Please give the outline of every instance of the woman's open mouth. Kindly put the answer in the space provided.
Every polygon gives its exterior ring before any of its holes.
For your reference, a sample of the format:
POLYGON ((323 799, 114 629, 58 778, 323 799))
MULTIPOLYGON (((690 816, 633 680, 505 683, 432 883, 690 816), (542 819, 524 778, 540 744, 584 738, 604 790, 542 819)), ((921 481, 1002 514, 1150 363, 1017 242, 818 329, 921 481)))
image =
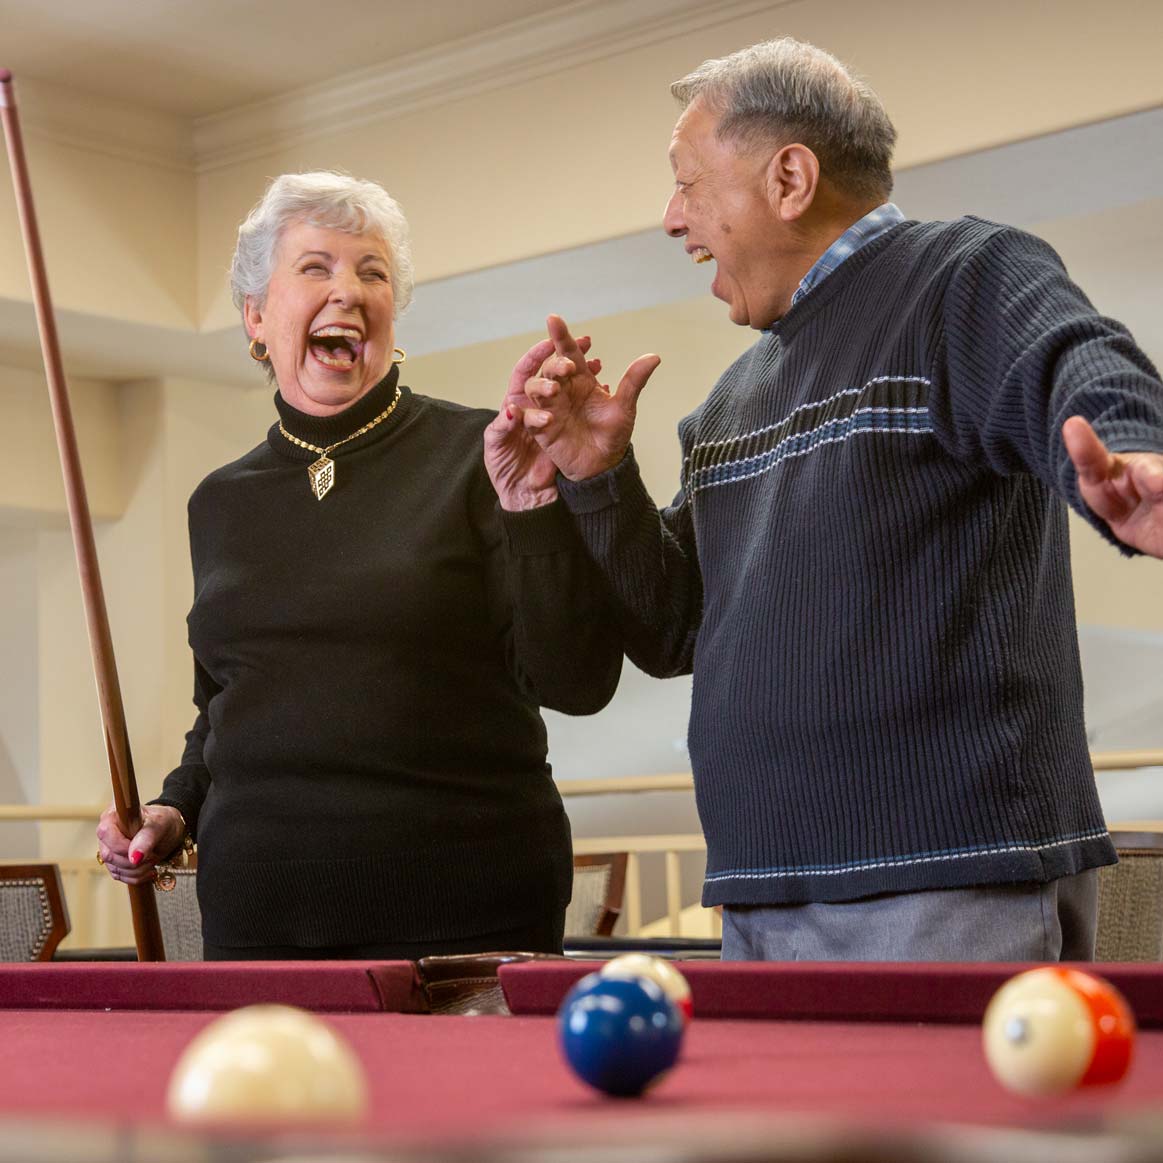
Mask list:
POLYGON ((340 370, 348 370, 353 367, 363 348, 363 336, 357 329, 338 325, 329 325, 320 328, 310 334, 310 349, 314 358, 328 367, 340 370))

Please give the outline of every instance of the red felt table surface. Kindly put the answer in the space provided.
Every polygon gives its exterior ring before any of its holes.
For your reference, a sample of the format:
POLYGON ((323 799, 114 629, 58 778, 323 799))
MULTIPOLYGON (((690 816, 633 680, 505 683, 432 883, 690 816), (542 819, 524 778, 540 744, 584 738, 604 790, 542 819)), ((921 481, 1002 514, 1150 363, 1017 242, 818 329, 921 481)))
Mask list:
MULTIPOLYGON (((399 1141, 456 1140, 527 1132, 536 1125, 570 1137, 584 1137, 617 1121, 673 1115, 721 1118, 732 1113, 771 1116, 818 1114, 853 1124, 889 1129, 929 1123, 1079 1127, 1158 1106, 1163 1078, 1163 1032, 1141 1032, 1131 1073, 1121 1085, 1033 1103, 1002 1091, 986 1070, 976 1026, 794 1021, 695 1020, 688 1033, 680 1065, 642 1101, 608 1100, 576 1082, 559 1056, 554 1018, 507 1016, 470 1018, 376 1013, 326 1015, 326 1020, 354 1046, 367 1071, 373 1103, 363 1132, 399 1141)), ((7 1011, 0 1013, 0 1113, 58 1120, 95 1119, 152 1124, 165 1123, 164 1097, 168 1078, 185 1044, 213 1017, 186 1012, 7 1011)))
MULTIPOLYGON (((739 1158, 920 1159, 1016 1158, 1006 1127, 1116 1132, 1163 1108, 1163 966, 1102 966, 1145 1018, 1128 1077, 1120 1084, 1040 1102, 1013 1097, 992 1080, 981 1051, 980 1012, 996 985, 1021 967, 744 965, 684 964, 697 1009, 678 1067, 642 1100, 609 1100, 576 1081, 560 1056, 553 1013, 566 988, 593 965, 555 962, 502 968, 501 977, 515 1015, 471 1017, 410 1013, 418 998, 412 967, 404 963, 231 964, 226 966, 8 967, 0 969, 0 1160, 84 1158, 108 1163, 157 1158, 158 1134, 172 1163, 215 1156, 169 1121, 163 1102, 170 1074, 189 1040, 224 1009, 278 1000, 315 1010, 353 1045, 367 1072, 372 1102, 358 1134, 391 1152, 402 1145, 425 1159, 468 1145, 474 1162, 511 1158, 501 1141, 544 1144, 639 1144, 651 1159, 719 1161, 753 1129, 763 1154, 740 1153, 739 1158), (785 1154, 773 1148, 789 1141, 787 1126, 805 1118, 832 1133, 852 1131, 858 1154, 785 1154), (1000 1134, 1008 1137, 967 1155, 967 1137, 1000 1134), (22 1150, 18 1118, 35 1121, 33 1150, 22 1150), (917 1135, 955 1136, 947 1149, 917 1135), (64 1134, 93 1150, 60 1147, 64 1134), (884 1136, 910 1136, 901 1151, 884 1136), (174 1154, 186 1142, 189 1156, 174 1154)), ((255 1152, 228 1156, 236 1160, 268 1158, 269 1133, 255 1152)), ((1028 1158, 1058 1159, 1051 1140, 1028 1158)), ((1163 1159, 1163 1138, 1147 1137, 1163 1159)))

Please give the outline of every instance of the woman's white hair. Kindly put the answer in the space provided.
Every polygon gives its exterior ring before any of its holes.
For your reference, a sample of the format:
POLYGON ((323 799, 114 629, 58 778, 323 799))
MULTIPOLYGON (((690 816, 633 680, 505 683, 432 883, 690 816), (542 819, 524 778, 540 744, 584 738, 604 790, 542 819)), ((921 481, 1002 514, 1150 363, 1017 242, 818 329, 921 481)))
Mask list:
POLYGON ((753 45, 723 58, 707 60, 695 70, 671 85, 671 92, 684 108, 699 96, 718 117, 717 135, 751 148, 798 140, 818 154, 823 172, 841 188, 855 195, 887 198, 892 189, 891 159, 897 133, 875 92, 834 57, 815 46, 786 37, 753 45))
POLYGON ((289 224, 298 221, 357 234, 374 233, 381 235, 389 248, 395 315, 401 314, 411 303, 414 279, 408 225, 400 206, 380 185, 331 170, 282 175, 272 181, 259 202, 239 228, 236 250, 231 263, 231 287, 234 304, 241 312, 249 295, 261 307, 265 302, 276 250, 282 233, 289 224))

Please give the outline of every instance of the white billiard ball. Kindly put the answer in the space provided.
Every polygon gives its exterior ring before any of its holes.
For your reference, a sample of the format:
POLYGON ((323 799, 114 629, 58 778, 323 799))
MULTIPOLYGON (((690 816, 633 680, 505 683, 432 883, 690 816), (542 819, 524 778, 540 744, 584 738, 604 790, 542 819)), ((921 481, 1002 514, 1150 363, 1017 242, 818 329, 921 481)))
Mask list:
POLYGON ((640 952, 630 952, 619 956, 605 963, 599 972, 602 977, 623 980, 631 980, 644 977, 655 982, 678 1008, 685 1021, 690 1021, 693 1011, 690 987, 682 973, 668 960, 651 956, 640 952))
POLYGON ((367 1110, 367 1084, 362 1064, 350 1046, 324 1021, 305 1010, 283 1005, 255 1005, 232 1011, 203 1028, 185 1048, 171 1076, 166 1099, 167 1110, 176 1121, 192 1123, 335 1125, 358 1122, 367 1110))

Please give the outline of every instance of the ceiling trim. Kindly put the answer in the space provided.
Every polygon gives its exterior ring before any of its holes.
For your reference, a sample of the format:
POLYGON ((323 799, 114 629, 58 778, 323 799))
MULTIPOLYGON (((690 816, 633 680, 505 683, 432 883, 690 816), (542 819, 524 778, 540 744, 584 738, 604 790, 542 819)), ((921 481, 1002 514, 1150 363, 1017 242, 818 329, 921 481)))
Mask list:
POLYGON ((192 127, 189 120, 144 107, 120 102, 17 76, 16 83, 22 126, 39 137, 73 148, 86 150, 121 160, 190 173, 194 172, 195 162, 192 127))
POLYGON ((570 67, 784 5, 794 0, 584 0, 554 12, 508 23, 497 29, 446 43, 437 48, 395 58, 377 66, 193 122, 195 166, 202 173, 257 158, 287 147, 333 133, 338 123, 346 129, 381 121, 559 71, 562 52, 568 52, 570 67))

